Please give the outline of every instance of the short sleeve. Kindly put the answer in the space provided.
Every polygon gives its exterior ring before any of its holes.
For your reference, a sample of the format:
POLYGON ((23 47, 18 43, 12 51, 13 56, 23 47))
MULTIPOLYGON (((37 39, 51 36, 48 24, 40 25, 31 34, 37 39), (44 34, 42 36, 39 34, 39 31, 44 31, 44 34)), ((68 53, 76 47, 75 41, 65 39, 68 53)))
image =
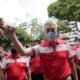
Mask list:
POLYGON ((2 69, 6 69, 6 62, 5 58, 3 58, 1 67, 2 69))
POLYGON ((79 47, 76 51, 76 55, 78 60, 80 60, 80 49, 79 47))
POLYGON ((72 58, 75 54, 74 50, 73 52, 70 45, 68 43, 67 46, 69 53, 68 58, 72 58))
POLYGON ((33 46, 33 50, 35 54, 39 54, 39 49, 40 45, 35 45, 37 46, 33 46))

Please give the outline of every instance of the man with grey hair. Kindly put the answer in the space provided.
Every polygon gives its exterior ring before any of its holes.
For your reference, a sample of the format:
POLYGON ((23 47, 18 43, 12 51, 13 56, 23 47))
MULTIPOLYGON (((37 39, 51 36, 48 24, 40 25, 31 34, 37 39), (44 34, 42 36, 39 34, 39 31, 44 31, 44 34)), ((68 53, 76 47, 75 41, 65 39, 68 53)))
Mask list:
POLYGON ((72 59, 71 59, 73 56, 71 52, 70 46, 67 45, 66 42, 57 38, 57 27, 54 23, 53 21, 49 20, 44 24, 44 29, 45 41, 38 45, 25 49, 19 41, 15 33, 15 29, 9 25, 4 26, 4 22, 1 18, 0 21, 0 27, 9 37, 13 43, 19 54, 20 53, 22 55, 32 56, 35 55, 39 55, 41 59, 41 64, 44 71, 44 76, 45 80, 71 80, 70 75, 71 77, 71 68, 69 64, 70 61, 71 65, 72 67, 73 65, 74 72, 75 76, 74 74, 74 79, 77 80, 78 80, 75 65, 74 67, 74 63, 72 59))

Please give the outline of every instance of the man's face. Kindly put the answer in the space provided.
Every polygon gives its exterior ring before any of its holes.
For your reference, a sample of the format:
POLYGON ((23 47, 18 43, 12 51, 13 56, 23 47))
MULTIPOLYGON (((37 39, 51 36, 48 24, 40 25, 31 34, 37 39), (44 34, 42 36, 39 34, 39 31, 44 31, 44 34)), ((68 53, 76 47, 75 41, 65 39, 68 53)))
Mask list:
POLYGON ((56 25, 53 23, 45 23, 44 30, 45 34, 45 38, 50 42, 52 40, 56 38, 56 31, 57 33, 56 25))
POLYGON ((49 33, 51 30, 51 32, 55 32, 56 34, 56 28, 55 24, 46 23, 44 27, 45 33, 49 33))

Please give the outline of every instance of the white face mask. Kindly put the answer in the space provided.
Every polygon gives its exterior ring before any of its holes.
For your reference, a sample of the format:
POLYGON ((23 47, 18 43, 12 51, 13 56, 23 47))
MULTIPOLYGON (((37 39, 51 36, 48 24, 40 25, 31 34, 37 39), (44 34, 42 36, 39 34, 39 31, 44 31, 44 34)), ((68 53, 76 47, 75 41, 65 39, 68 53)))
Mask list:
POLYGON ((50 32, 52 31, 49 32, 45 34, 45 38, 50 42, 51 40, 56 38, 56 33, 54 32, 50 32))

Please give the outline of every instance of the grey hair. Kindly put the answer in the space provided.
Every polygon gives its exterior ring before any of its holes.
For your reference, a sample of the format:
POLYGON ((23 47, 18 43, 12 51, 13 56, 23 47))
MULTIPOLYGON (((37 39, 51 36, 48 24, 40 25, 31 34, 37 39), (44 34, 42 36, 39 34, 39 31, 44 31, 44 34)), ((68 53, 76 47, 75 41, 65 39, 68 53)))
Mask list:
POLYGON ((52 26, 52 25, 56 26, 54 27, 56 31, 57 34, 57 23, 54 21, 50 19, 48 20, 44 23, 44 27, 43 31, 45 28, 47 24, 48 26, 48 24, 52 26))

